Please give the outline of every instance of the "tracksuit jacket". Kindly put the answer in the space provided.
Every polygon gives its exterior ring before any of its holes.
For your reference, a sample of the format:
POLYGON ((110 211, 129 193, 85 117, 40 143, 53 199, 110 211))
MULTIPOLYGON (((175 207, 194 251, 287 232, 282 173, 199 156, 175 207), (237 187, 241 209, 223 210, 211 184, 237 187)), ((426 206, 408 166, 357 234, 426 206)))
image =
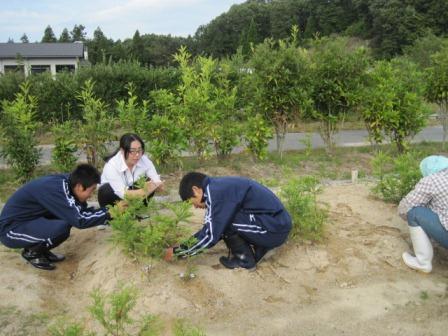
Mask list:
POLYGON ((32 181, 26 184, 16 191, 8 200, 4 206, 0 216, 0 235, 6 234, 7 231, 12 230, 19 226, 23 222, 35 220, 41 217, 62 219, 66 221, 68 225, 82 229, 98 225, 103 224, 109 216, 106 209, 98 209, 88 208, 86 203, 82 203, 77 200, 72 193, 69 186, 69 178, 68 174, 60 174, 46 176, 32 181))
MULTIPOLYGON (((182 246, 175 249, 175 254, 179 256, 193 255, 206 248, 210 248, 218 242, 233 223, 235 216, 240 212, 247 214, 250 216, 267 215, 271 220, 261 221, 254 225, 243 225, 248 227, 254 227, 252 233, 264 234, 269 240, 269 233, 288 233, 291 228, 291 218, 281 202, 272 191, 255 181, 241 177, 206 177, 203 182, 202 189, 204 193, 203 199, 206 205, 206 210, 203 227, 194 236, 197 240, 196 244, 189 248, 182 246)), ((261 218, 267 216, 258 216, 261 218)))

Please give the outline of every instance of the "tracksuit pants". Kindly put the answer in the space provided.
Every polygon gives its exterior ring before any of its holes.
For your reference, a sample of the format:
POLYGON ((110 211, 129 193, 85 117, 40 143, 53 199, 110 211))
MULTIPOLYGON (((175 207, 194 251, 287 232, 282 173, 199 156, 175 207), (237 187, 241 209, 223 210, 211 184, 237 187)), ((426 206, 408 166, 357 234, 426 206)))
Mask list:
POLYGON ((41 246, 48 249, 51 249, 59 245, 67 239, 70 235, 71 226, 66 221, 58 219, 50 219, 41 217, 36 219, 20 223, 20 224, 9 230, 2 235, 0 235, 0 242, 4 245, 10 248, 29 248, 37 246, 41 246))

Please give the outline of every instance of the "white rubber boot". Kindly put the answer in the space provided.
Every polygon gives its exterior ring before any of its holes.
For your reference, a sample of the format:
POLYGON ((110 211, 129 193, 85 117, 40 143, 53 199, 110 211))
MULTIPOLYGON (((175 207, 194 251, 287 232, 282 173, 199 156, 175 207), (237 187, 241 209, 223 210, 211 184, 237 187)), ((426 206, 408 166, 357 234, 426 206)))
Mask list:
POLYGON ((424 231, 420 226, 412 227, 414 226, 409 226, 410 235, 414 250, 415 256, 412 256, 409 252, 404 252, 402 256, 404 263, 409 267, 415 270, 425 273, 430 273, 432 269, 433 248, 430 240, 427 235, 424 231))

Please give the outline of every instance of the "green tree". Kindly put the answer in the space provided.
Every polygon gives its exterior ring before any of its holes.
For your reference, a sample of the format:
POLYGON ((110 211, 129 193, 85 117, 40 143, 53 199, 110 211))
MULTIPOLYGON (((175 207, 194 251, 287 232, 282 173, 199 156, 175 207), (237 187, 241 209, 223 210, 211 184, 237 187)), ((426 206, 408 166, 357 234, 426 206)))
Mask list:
POLYGON ((49 24, 45 29, 43 37, 41 41, 43 43, 50 43, 57 42, 57 40, 53 31, 53 30, 49 24))
POLYGON ((20 39, 22 43, 29 43, 29 41, 28 36, 24 33, 21 37, 20 39))
POLYGON ((138 134, 142 134, 145 130, 147 128, 147 124, 149 120, 149 113, 148 102, 144 99, 140 107, 138 100, 138 98, 135 93, 136 89, 134 83, 129 83, 125 85, 128 90, 128 99, 126 100, 122 99, 117 101, 117 109, 120 122, 122 127, 127 131, 132 132, 138 134))
POLYGON ((412 45, 414 41, 424 34, 425 30, 422 14, 418 12, 412 4, 398 0, 373 0, 369 7, 373 19, 372 26, 372 32, 374 32, 371 42, 372 46, 379 57, 389 58, 401 54, 405 46, 412 45))
POLYGON ((113 40, 107 38, 98 26, 93 35, 93 39, 88 41, 87 44, 89 52, 89 60, 92 64, 96 64, 101 62, 106 63, 111 56, 111 52, 113 47, 113 40))
POLYGON ((40 151, 37 146, 36 132, 39 124, 35 121, 35 114, 37 103, 37 99, 29 94, 30 87, 29 82, 25 82, 20 85, 20 92, 16 94, 15 100, 11 102, 3 101, 2 105, 3 113, 0 119, 0 123, 2 146, 0 152, 1 156, 5 158, 7 163, 11 166, 20 182, 25 182, 30 180, 38 163, 40 155, 40 151))
POLYGON ((71 37, 71 41, 75 42, 76 41, 86 41, 86 37, 87 33, 85 31, 85 26, 81 25, 75 25, 71 32, 70 33, 71 37))
POLYGON ((84 85, 81 92, 78 95, 83 112, 83 120, 78 123, 78 128, 77 145, 85 151, 88 163, 92 164, 98 168, 102 165, 100 158, 106 154, 107 150, 106 146, 108 142, 112 140, 112 135, 111 131, 113 124, 113 120, 109 116, 107 109, 107 105, 100 99, 95 97, 93 92, 94 86, 93 82, 89 80, 84 85))
POLYGON ((218 156, 222 157, 228 154, 238 141, 237 120, 238 112, 235 108, 236 89, 232 87, 223 72, 224 64, 221 68, 221 73, 219 73, 216 61, 212 58, 199 56, 192 62, 191 57, 184 46, 175 56, 180 68, 182 81, 177 90, 180 101, 181 125, 185 128, 192 151, 202 159, 210 155, 209 144, 210 139, 214 143, 218 156))
POLYGON ((263 113, 272 124, 275 129, 277 141, 277 151, 282 154, 285 135, 287 131, 288 124, 298 120, 299 116, 309 110, 312 104, 310 97, 311 84, 310 75, 310 61, 308 52, 301 48, 296 47, 297 28, 295 28, 291 40, 285 40, 275 41, 268 39, 261 44, 255 47, 254 52, 249 61, 250 69, 254 69, 251 77, 246 77, 249 81, 248 85, 254 85, 252 92, 255 110, 263 113))
POLYGON ((242 51, 243 55, 247 56, 250 53, 251 49, 251 45, 255 45, 258 41, 256 25, 254 19, 252 18, 248 27, 245 27, 241 34, 241 37, 240 44, 242 47, 242 51))
POLYGON ((404 52, 405 56, 409 58, 413 62, 417 64, 422 68, 428 68, 431 64, 431 56, 437 52, 441 51, 443 48, 448 47, 448 39, 446 38, 436 36, 432 32, 428 32, 427 34, 416 40, 414 44, 410 46, 404 48, 404 52))
POLYGON ((362 113, 371 137, 376 143, 381 143, 383 139, 383 135, 390 139, 390 141, 396 145, 399 152, 402 153, 407 149, 409 140, 414 136, 425 126, 429 112, 428 108, 424 101, 424 89, 422 73, 418 71, 415 64, 404 59, 396 59, 390 62, 388 61, 379 61, 375 65, 369 72, 368 77, 368 84, 363 95, 361 105, 362 113))
POLYGON ((136 30, 132 39, 131 50, 131 54, 132 58, 142 63, 144 62, 144 57, 145 49, 143 41, 138 30, 136 30))
POLYGON ((314 40, 312 52, 313 66, 312 64, 313 91, 312 96, 314 104, 314 115, 320 122, 320 127, 319 132, 329 151, 333 150, 334 144, 334 136, 338 130, 340 122, 344 119, 346 115, 356 104, 359 94, 359 90, 363 80, 363 76, 369 61, 366 48, 354 46, 350 45, 349 40, 345 38, 337 38, 335 39, 323 38, 314 40))
POLYGON ((448 46, 446 46, 439 52, 434 54, 431 59, 431 66, 426 69, 426 82, 427 80, 426 96, 429 101, 439 105, 438 114, 438 118, 443 128, 443 145, 445 148, 446 139, 448 131, 448 46))
POLYGON ((67 28, 64 28, 59 38, 59 42, 64 42, 66 43, 71 41, 69 33, 67 28))

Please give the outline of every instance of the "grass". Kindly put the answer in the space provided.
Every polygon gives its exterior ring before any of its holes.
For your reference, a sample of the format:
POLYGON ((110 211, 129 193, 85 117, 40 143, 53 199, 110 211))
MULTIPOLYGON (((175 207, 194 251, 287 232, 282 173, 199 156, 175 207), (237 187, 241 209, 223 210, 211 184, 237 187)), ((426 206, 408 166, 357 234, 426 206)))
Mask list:
MULTIPOLYGON (((270 187, 280 186, 292 178, 304 175, 313 175, 321 179, 339 180, 350 179, 351 172, 354 168, 359 171, 359 179, 372 176, 371 161, 376 154, 373 147, 367 146, 365 147, 338 147, 330 154, 324 149, 315 149, 310 153, 306 150, 288 151, 283 154, 283 159, 275 152, 269 154, 266 160, 260 161, 254 161, 251 156, 245 153, 233 155, 224 161, 220 161, 213 157, 208 160, 202 161, 198 160, 194 157, 188 157, 182 158, 182 168, 165 168, 159 167, 159 172, 166 180, 166 187, 167 193, 177 193, 178 183, 181 177, 185 172, 197 170, 213 176, 238 175, 246 176, 263 182, 270 187)), ((9 169, 2 169, 0 173, 0 203, 4 203, 7 199, 20 185, 15 180, 13 172, 9 169)), ((421 154, 421 158, 433 154, 448 155, 447 151, 443 150, 441 143, 424 142, 412 145, 413 149, 418 150, 421 154)), ((40 176, 55 172, 51 166, 42 166, 37 169, 35 176, 40 176)), ((393 156, 398 154, 392 145, 383 145, 381 150, 393 156)))
POLYGON ((31 335, 41 335, 45 334, 45 330, 50 319, 49 315, 45 313, 28 313, 18 310, 17 307, 11 306, 0 307, 0 330, 5 333, 4 335, 26 336, 31 335))

